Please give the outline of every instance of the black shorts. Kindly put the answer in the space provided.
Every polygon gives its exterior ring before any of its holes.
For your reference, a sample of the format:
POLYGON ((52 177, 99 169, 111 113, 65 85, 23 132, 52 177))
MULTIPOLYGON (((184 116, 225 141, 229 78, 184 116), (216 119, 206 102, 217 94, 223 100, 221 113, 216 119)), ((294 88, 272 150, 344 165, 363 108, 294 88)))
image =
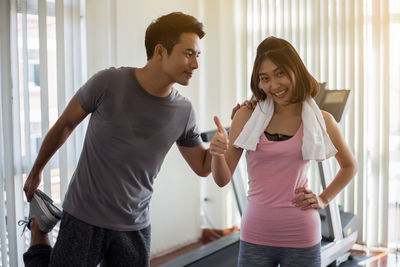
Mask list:
POLYGON ((30 247, 24 255, 24 260, 25 266, 91 266, 96 267, 99 263, 102 266, 149 266, 151 233, 151 226, 137 231, 115 231, 94 226, 81 221, 67 213, 63 212, 59 233, 53 249, 47 245, 37 245, 30 247))

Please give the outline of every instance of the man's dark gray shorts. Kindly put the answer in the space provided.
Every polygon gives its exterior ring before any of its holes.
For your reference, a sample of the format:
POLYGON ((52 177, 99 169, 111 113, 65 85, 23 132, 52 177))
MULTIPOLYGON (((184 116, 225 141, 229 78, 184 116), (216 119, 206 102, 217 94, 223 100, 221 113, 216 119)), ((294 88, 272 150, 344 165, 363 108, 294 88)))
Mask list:
POLYGON ((151 233, 151 227, 149 226, 138 231, 115 231, 94 226, 83 222, 77 219, 65 212, 63 212, 59 233, 54 248, 47 245, 36 245, 29 248, 27 252, 23 255, 24 259, 25 265, 29 267, 34 266, 91 266, 96 267, 99 263, 102 266, 149 266, 151 233))

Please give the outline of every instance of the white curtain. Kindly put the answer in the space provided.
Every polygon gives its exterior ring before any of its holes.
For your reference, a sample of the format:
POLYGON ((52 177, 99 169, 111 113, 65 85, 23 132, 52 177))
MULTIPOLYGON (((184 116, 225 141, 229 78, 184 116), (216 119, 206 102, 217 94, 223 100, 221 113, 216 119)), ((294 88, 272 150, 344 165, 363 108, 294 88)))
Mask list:
POLYGON ((294 45, 308 68, 318 81, 327 83, 328 89, 351 89, 353 93, 352 101, 342 131, 358 162, 358 175, 339 197, 339 202, 344 205, 345 210, 356 213, 358 217, 359 243, 376 246, 396 246, 400 239, 399 234, 400 222, 399 218, 400 158, 400 114, 399 110, 400 90, 399 76, 400 70, 400 57, 397 51, 400 46, 400 3, 396 0, 356 0, 352 1, 338 0, 247 0, 248 46, 248 71, 251 71, 256 47, 261 40, 271 35, 286 39, 294 45))
MULTIPOLYGON (((0 24, 1 36, 1 62, 0 75, 1 79, 0 142, 0 215, 1 266, 23 266, 22 254, 26 251, 29 239, 27 233, 21 237, 22 227, 17 226, 18 221, 27 217, 29 209, 24 197, 22 187, 36 157, 42 140, 49 129, 64 109, 66 104, 86 78, 85 58, 84 41, 84 3, 80 0, 59 0, 55 1, 37 0, 5 0, 0 3, 1 20, 0 24)), ((66 191, 68 183, 80 152, 85 125, 77 129, 68 141, 52 159, 44 170, 41 188, 55 199, 56 204, 60 204, 66 191)))

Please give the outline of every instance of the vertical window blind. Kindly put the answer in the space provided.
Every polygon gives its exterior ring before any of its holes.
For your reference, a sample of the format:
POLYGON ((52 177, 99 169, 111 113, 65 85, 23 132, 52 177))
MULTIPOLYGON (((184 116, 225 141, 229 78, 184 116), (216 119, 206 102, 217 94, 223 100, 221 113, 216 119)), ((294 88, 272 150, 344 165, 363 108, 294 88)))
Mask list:
MULTIPOLYGON (((86 77, 85 57, 84 18, 84 0, 11 0, 0 2, 1 21, 0 25, 1 35, 1 76, 0 146, 0 213, 1 266, 23 266, 22 255, 28 247, 29 233, 21 236, 22 228, 17 226, 18 221, 27 217, 29 211, 22 188, 37 155, 41 143, 49 129, 61 114, 67 104, 86 77)), ((55 200, 56 206, 61 204, 81 149, 86 123, 76 129, 68 140, 45 167, 40 188, 55 200)), ((49 238, 54 241, 55 236, 49 238)))

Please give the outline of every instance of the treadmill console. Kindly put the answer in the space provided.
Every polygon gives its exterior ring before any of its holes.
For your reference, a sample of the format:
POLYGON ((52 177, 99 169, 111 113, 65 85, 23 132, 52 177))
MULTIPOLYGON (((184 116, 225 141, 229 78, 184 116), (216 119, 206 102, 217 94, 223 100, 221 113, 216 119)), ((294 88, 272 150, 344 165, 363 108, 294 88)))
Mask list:
POLYGON ((342 120, 350 102, 351 90, 327 90, 322 87, 320 92, 315 98, 315 100, 320 109, 328 112, 332 115, 339 124, 342 120))

